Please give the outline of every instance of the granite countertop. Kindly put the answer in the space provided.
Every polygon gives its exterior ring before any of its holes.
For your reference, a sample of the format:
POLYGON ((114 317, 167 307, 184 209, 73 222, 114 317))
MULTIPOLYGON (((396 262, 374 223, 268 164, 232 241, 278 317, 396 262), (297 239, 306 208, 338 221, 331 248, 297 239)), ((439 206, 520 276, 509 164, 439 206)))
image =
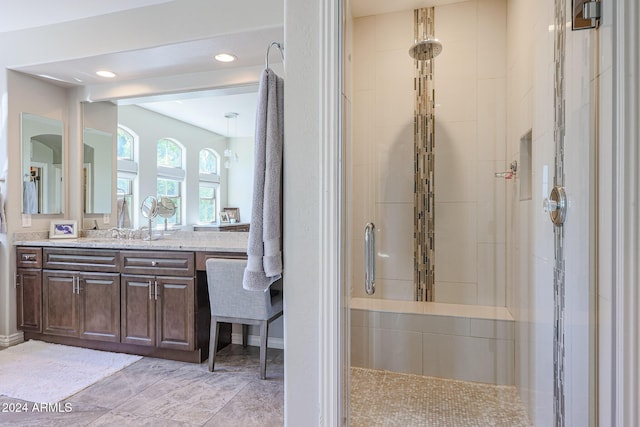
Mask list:
POLYGON ((173 232, 164 232, 160 231, 154 232, 155 240, 147 241, 138 238, 134 239, 118 239, 110 237, 110 232, 101 230, 94 232, 86 232, 86 236, 73 239, 48 239, 47 233, 15 233, 14 245, 21 246, 63 247, 78 248, 88 248, 160 250, 197 251, 246 253, 248 240, 248 233, 244 232, 206 232, 208 233, 179 231, 173 232))

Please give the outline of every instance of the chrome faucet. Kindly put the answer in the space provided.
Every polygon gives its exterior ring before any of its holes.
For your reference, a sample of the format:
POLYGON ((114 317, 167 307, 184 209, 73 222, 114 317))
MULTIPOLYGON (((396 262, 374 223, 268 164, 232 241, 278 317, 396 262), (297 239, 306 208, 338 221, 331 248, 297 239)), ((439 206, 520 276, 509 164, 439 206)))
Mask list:
POLYGON ((118 228, 117 227, 113 227, 108 230, 111 234, 111 238, 117 239, 116 238, 120 239, 120 233, 118 228))

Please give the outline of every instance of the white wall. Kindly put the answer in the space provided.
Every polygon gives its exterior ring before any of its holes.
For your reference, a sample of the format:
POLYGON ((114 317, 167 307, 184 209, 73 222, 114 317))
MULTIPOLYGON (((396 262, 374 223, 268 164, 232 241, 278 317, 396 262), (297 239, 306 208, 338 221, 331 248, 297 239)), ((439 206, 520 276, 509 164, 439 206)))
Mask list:
POLYGON ((326 420, 322 418, 321 401, 331 397, 322 394, 320 374, 333 372, 320 363, 330 355, 322 355, 326 348, 321 347, 322 324, 321 307, 323 292, 334 283, 325 283, 321 277, 321 234, 320 215, 323 186, 320 173, 321 168, 320 159, 324 141, 320 134, 320 68, 321 24, 319 8, 329 3, 322 0, 296 0, 287 2, 285 10, 285 45, 286 49, 285 80, 285 109, 284 172, 284 227, 283 276, 284 286, 285 388, 285 418, 287 426, 320 425, 335 425, 339 420, 326 420))
MULTIPOLYGON (((479 1, 474 0, 435 8, 435 35, 443 42, 443 52, 435 60, 434 72, 436 108, 435 179, 436 218, 435 301, 441 302, 504 306, 506 302, 505 259, 505 190, 516 182, 494 178, 494 172, 506 170, 505 124, 506 116, 506 2, 502 0, 479 1)), ((351 152, 351 183, 352 223, 350 239, 353 266, 351 279, 353 296, 363 296, 363 229, 366 222, 375 222, 377 232, 376 289, 375 298, 414 300, 413 255, 414 178, 413 173, 414 62, 407 53, 414 39, 413 10, 354 19, 353 70, 353 131, 351 152)))
MULTIPOLYGON (((283 27, 284 3, 280 0, 241 2, 205 2, 198 0, 183 0, 91 18, 0 34, 0 174, 7 170, 5 183, 0 182, 0 191, 7 197, 8 233, 0 236, 0 344, 19 339, 15 323, 15 292, 13 286, 15 263, 11 241, 13 233, 21 230, 19 184, 20 180, 19 153, 19 120, 17 114, 22 111, 29 111, 63 120, 67 123, 69 141, 68 160, 79 165, 82 161, 78 143, 81 139, 81 114, 79 101, 90 98, 89 94, 81 94, 71 88, 67 90, 38 81, 24 85, 21 92, 14 92, 14 87, 8 83, 8 68, 22 65, 88 57, 105 53, 131 50, 264 28, 283 27), (30 100, 39 100, 39 104, 23 105, 30 100), (140 22, 145 22, 145 31, 140 31, 140 22), (176 16, 184 17, 176 26, 176 16), (106 39, 102 34, 110 34, 106 39)), ((163 90, 177 90, 176 85, 187 87, 197 85, 201 88, 246 82, 247 75, 256 80, 255 73, 242 72, 239 77, 225 71, 218 78, 215 73, 193 76, 187 81, 173 78, 174 86, 163 90)), ((67 218, 80 220, 82 216, 80 191, 76 188, 67 199, 67 218)), ((41 231, 48 230, 50 220, 34 218, 30 230, 41 231)), ((69 171, 65 177, 68 182, 80 183, 80 167, 69 171)), ((157 82, 147 82, 144 88, 156 88, 157 82)), ((120 96, 132 95, 125 90, 120 90, 120 96)), ((139 91, 140 87, 129 88, 139 91)))

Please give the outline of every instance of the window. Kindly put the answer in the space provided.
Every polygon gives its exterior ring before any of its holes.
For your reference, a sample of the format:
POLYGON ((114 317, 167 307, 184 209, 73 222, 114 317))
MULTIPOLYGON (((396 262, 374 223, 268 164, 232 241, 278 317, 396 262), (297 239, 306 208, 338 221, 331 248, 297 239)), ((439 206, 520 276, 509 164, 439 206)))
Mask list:
MULTIPOLYGON (((138 140, 138 135, 130 129, 118 124, 117 135, 117 195, 118 199, 124 199, 128 215, 129 220, 133 222, 134 206, 134 194, 138 170, 138 165, 135 160, 138 140)), ((127 226, 133 226, 132 222, 127 224, 119 219, 124 217, 119 209, 118 211, 118 226, 122 227, 127 226)))
POLYGON ((130 131, 121 126, 118 126, 117 133, 117 160, 127 160, 134 161, 134 141, 136 140, 136 136, 130 131))
POLYGON ((182 182, 177 180, 161 178, 157 178, 157 192, 158 198, 165 197, 169 198, 174 204, 176 209, 176 214, 172 217, 167 219, 167 223, 173 225, 178 225, 182 223, 181 218, 181 199, 182 201, 181 192, 182 182))
POLYGON ((199 188, 199 222, 204 223, 216 222, 219 209, 218 204, 218 194, 220 179, 218 174, 220 163, 220 156, 214 150, 206 148, 200 151, 199 156, 199 173, 200 177, 199 188))
POLYGON ((217 213, 218 209, 217 204, 217 190, 218 184, 216 184, 205 182, 201 182, 199 186, 199 221, 203 223, 211 222, 215 222, 217 218, 217 213))
MULTIPOLYGON (((173 225, 182 225, 182 213, 183 199, 182 201, 183 187, 186 173, 183 167, 183 155, 184 149, 182 145, 173 139, 164 138, 157 141, 157 197, 167 197, 172 200, 176 208, 176 214, 172 217, 167 219, 167 223, 173 225)), ((158 227, 161 225, 159 220, 158 227)))
POLYGON ((199 170, 200 174, 218 174, 219 164, 219 157, 213 150, 209 149, 204 149, 200 151, 199 160, 199 170))
POLYGON ((183 168, 182 157, 182 149, 178 143, 170 139, 164 139, 158 140, 157 147, 157 165, 166 167, 179 168, 183 168))

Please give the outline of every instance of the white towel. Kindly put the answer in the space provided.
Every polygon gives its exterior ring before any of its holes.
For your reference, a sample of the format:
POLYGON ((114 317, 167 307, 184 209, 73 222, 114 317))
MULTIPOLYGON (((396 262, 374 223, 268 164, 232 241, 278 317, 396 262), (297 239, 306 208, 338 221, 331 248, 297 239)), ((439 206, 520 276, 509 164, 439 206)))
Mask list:
POLYGON ((270 285, 280 279, 282 274, 282 180, 282 157, 284 114, 284 80, 269 69, 265 69, 261 75, 260 81, 255 133, 253 201, 247 253, 248 259, 243 279, 244 289, 266 291, 270 285))
POLYGON ((4 198, 2 193, 0 190, 0 233, 6 233, 7 226, 6 222, 5 207, 4 198))
POLYGON ((25 181, 23 187, 23 213, 28 214, 38 214, 38 203, 37 198, 36 183, 33 181, 25 181))
POLYGON ((118 228, 127 228, 131 227, 130 215, 129 214, 128 203, 124 197, 120 197, 117 199, 118 221, 118 228))

